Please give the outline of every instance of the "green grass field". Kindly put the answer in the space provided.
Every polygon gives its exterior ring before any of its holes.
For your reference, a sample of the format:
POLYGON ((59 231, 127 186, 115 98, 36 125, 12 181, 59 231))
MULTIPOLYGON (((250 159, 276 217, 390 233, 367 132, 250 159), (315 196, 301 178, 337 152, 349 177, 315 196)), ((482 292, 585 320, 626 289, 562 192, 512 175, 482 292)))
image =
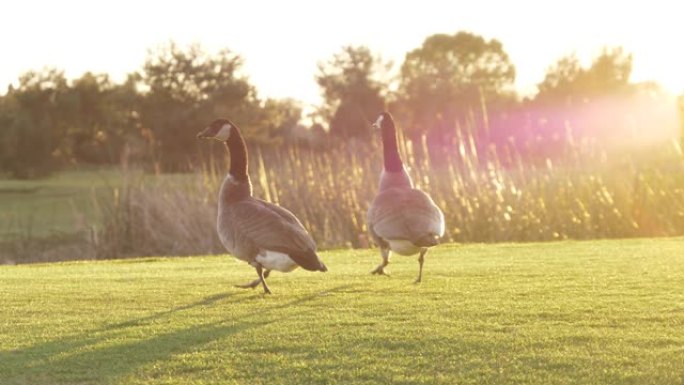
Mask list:
POLYGON ((58 172, 48 178, 32 180, 0 179, 0 241, 4 238, 11 240, 16 237, 34 237, 38 239, 53 236, 67 235, 88 229, 92 226, 101 226, 102 219, 98 207, 105 200, 112 200, 113 194, 120 193, 126 177, 135 186, 167 183, 176 186, 182 186, 192 180, 191 174, 146 174, 139 170, 131 170, 125 176, 121 169, 113 168, 93 168, 89 169, 58 172))
POLYGON ((0 384, 306 384, 346 383, 363 384, 550 383, 684 384, 684 238, 493 245, 442 245, 427 256, 423 284, 412 284, 418 269, 416 259, 396 256, 390 266, 392 277, 379 277, 368 274, 380 258, 374 250, 322 252, 330 271, 324 274, 299 271, 288 274, 274 273, 269 281, 273 296, 231 286, 254 279, 254 270, 230 257, 164 258, 10 266, 0 266, 0 384))
POLYGON ((70 171, 58 173, 49 178, 34 180, 22 180, 0 179, 0 239, 4 236, 24 235, 30 231, 32 236, 43 237, 51 235, 68 234, 84 227, 98 222, 97 214, 93 209, 97 194, 108 192, 121 184, 120 172, 111 169, 84 171, 70 171))

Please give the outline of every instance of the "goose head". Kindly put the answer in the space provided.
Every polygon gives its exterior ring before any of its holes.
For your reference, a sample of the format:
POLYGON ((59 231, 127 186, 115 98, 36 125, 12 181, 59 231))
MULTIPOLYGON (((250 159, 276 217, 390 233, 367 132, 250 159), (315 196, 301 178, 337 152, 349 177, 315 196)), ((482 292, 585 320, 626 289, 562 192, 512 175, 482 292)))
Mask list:
POLYGON ((390 128, 394 131, 394 122, 393 118, 389 112, 382 112, 378 117, 375 123, 372 124, 372 127, 377 130, 387 129, 390 128))
POLYGON ((224 143, 230 154, 230 174, 235 181, 247 183, 249 186, 248 167, 248 155, 246 145, 239 128, 229 120, 225 119, 216 119, 201 132, 196 135, 201 139, 214 139, 224 143))
POLYGON ((376 121, 372 126, 381 133, 383 146, 383 156, 385 171, 392 172, 404 172, 403 164, 398 149, 395 124, 392 115, 388 112, 382 112, 378 117, 376 121))
POLYGON ((197 134, 197 138, 202 139, 213 139, 218 140, 223 142, 227 142, 236 126, 233 123, 226 119, 218 119, 214 121, 201 132, 197 134))

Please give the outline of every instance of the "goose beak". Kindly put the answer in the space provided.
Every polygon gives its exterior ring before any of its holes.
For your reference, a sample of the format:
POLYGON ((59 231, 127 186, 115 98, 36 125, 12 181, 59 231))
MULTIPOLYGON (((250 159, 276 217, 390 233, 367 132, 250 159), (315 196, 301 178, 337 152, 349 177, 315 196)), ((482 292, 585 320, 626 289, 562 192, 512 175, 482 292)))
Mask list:
POLYGON ((210 138, 206 133, 209 129, 209 127, 207 127, 207 128, 197 134, 197 138, 199 139, 203 139, 210 138))

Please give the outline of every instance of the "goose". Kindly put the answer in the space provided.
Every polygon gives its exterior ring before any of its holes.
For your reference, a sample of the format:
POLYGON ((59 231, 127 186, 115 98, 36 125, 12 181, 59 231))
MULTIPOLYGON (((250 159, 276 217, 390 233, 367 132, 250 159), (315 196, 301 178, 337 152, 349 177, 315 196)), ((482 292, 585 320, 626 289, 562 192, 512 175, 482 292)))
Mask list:
POLYGON ((404 166, 398 151, 395 124, 390 112, 382 112, 372 126, 381 131, 383 148, 384 167, 380 176, 379 191, 373 200, 367 212, 367 221, 370 235, 380 248, 382 261, 371 274, 388 275, 384 268, 389 264, 391 251, 407 257, 419 253, 419 273, 415 283, 421 283, 424 258, 428 248, 437 245, 445 230, 444 215, 428 194, 413 187, 413 183, 404 166))
POLYGON ((217 231, 221 242, 231 255, 255 267, 258 277, 255 281, 236 287, 253 288, 262 283, 265 295, 271 293, 266 281, 271 271, 289 272, 299 267, 312 271, 326 272, 327 268, 317 255, 315 242, 295 215, 286 209, 252 196, 252 187, 248 173, 248 155, 246 145, 238 126, 226 119, 217 119, 196 136, 201 139, 213 139, 224 142, 230 154, 230 169, 221 186, 218 199, 217 231))

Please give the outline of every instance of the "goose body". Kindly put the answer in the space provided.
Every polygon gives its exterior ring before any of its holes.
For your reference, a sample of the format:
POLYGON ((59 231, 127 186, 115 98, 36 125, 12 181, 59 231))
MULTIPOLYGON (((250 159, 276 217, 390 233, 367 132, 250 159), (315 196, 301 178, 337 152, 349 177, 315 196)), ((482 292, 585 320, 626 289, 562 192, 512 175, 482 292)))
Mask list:
POLYGON ((416 282, 422 281, 422 269, 424 258, 428 248, 437 245, 445 230, 445 225, 443 213, 428 194, 415 188, 410 177, 404 167, 397 149, 395 125, 390 114, 382 113, 374 126, 382 131, 384 159, 384 168, 380 176, 379 191, 370 206, 367 215, 368 228, 371 236, 380 247, 383 261, 372 273, 377 274, 386 274, 384 268, 389 264, 390 252, 406 256, 420 254, 419 258, 420 270, 416 282))
POLYGON ((261 283, 265 293, 271 293, 265 281, 271 270, 289 272, 299 267, 312 271, 328 271, 325 265, 316 254, 316 244, 296 216, 284 208, 252 196, 251 182, 247 173, 247 150, 238 128, 228 120, 219 119, 197 136, 203 138, 214 138, 225 142, 231 154, 231 169, 221 185, 218 202, 217 230, 220 240, 229 253, 238 259, 247 262, 257 270, 258 279, 241 287, 255 287, 261 283))

